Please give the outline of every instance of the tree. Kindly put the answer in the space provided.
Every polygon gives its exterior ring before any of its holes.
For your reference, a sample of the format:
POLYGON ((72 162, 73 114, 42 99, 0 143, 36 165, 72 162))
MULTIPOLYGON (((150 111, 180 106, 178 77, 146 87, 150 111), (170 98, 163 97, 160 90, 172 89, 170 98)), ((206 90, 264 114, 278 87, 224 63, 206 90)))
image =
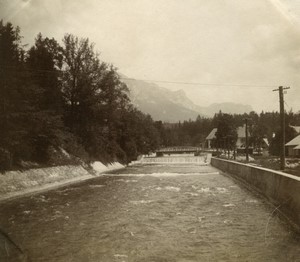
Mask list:
POLYGON ((228 114, 219 113, 217 117, 217 122, 216 143, 218 148, 227 149, 229 150, 231 148, 232 150, 235 146, 237 139, 237 127, 234 120, 233 116, 228 114))
POLYGON ((73 132, 80 136, 84 136, 83 132, 87 129, 86 124, 95 118, 94 110, 94 106, 97 102, 97 95, 101 92, 101 88, 99 84, 102 80, 103 74, 107 67, 106 63, 101 63, 97 55, 94 50, 94 45, 90 43, 88 38, 84 38, 80 39, 70 34, 66 34, 63 39, 64 46, 63 51, 63 65, 62 88, 67 111, 66 116, 66 122, 73 132))
POLYGON ((55 39, 43 38, 41 32, 35 40, 35 45, 31 47, 27 53, 26 61, 26 65, 31 77, 30 80, 30 87, 32 92, 36 94, 35 109, 31 119, 31 127, 27 139, 31 142, 33 150, 32 159, 40 163, 46 163, 51 159, 50 148, 57 149, 61 146, 62 140, 59 136, 65 129, 62 119, 62 114, 63 100, 60 81, 60 71, 62 67, 62 49, 55 39))
POLYGON ((5 152, 5 157, 6 161, 1 161, 6 168, 9 168, 21 158, 30 158, 30 147, 27 142, 26 138, 28 131, 30 115, 34 108, 34 95, 31 91, 28 85, 30 77, 25 67, 24 60, 24 51, 21 42, 20 30, 19 27, 15 27, 10 23, 4 24, 2 20, 0 22, 0 123, 0 144, 1 152, 5 152))
POLYGON ((110 135, 108 139, 111 140, 116 140, 116 131, 117 133, 116 127, 119 120, 119 114, 120 112, 128 109, 129 104, 129 100, 128 93, 129 91, 126 85, 120 81, 120 78, 116 71, 116 68, 111 65, 108 70, 103 73, 103 77, 99 83, 100 90, 99 97, 101 104, 101 113, 107 127, 110 135))
POLYGON ((152 151, 152 152, 159 147, 160 143, 160 135, 152 119, 149 115, 146 115, 132 106, 129 106, 126 111, 122 112, 120 120, 118 130, 117 141, 121 148, 126 154, 127 158, 126 161, 130 161, 136 159, 137 156, 141 154, 147 154, 152 151))
POLYGON ((100 61, 99 56, 94 50, 94 44, 90 43, 88 38, 79 38, 70 34, 66 34, 63 40, 64 45, 63 52, 63 70, 62 85, 66 108, 65 118, 67 125, 74 134, 79 137, 81 142, 93 158, 101 158, 105 161, 112 161, 119 157, 124 158, 124 153, 117 142, 117 127, 120 120, 120 112, 125 110, 129 103, 128 92, 127 86, 121 82, 115 67, 100 61))
MULTIPOLYGON (((282 140, 282 134, 281 129, 278 129, 275 134, 275 135, 272 139, 270 145, 270 153, 273 155, 278 156, 280 155, 282 140)), ((285 137, 286 143, 295 137, 297 133, 296 132, 296 131, 287 124, 286 123, 285 130, 285 137)))
POLYGON ((26 62, 31 74, 33 83, 40 92, 39 103, 39 109, 44 110, 59 112, 62 110, 62 96, 60 80, 59 75, 62 68, 62 58, 63 60, 62 48, 55 39, 43 38, 41 33, 39 33, 35 41, 35 45, 30 48, 27 55, 26 62))

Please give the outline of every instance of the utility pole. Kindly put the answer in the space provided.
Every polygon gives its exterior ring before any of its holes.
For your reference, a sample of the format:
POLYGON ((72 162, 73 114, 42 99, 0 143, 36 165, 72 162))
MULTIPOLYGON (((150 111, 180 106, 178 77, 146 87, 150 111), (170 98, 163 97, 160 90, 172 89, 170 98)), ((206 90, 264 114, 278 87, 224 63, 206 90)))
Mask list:
POLYGON ((231 137, 227 136, 227 149, 228 159, 230 159, 230 138, 231 137))
POLYGON ((235 161, 236 159, 236 146, 234 144, 234 148, 233 155, 235 161))
POLYGON ((284 170, 285 168, 285 118, 284 101, 284 97, 283 90, 290 89, 290 87, 287 87, 279 86, 279 88, 272 91, 279 91, 279 95, 280 111, 280 120, 282 137, 281 144, 281 170, 284 170))
POLYGON ((249 158, 248 143, 248 120, 250 119, 246 118, 244 119, 245 121, 245 140, 246 138, 245 145, 246 161, 247 162, 249 162, 249 158))

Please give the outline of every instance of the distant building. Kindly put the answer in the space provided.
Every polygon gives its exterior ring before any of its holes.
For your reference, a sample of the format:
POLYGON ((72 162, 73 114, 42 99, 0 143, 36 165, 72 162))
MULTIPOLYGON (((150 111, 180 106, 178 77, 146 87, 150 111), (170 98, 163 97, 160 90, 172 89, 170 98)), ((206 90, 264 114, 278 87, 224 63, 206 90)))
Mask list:
POLYGON ((216 137, 217 128, 216 128, 212 129, 212 130, 206 138, 205 144, 206 146, 206 148, 211 149, 212 147, 212 141, 217 138, 216 137))
POLYGON ((297 134, 300 134, 300 126, 293 126, 291 125, 289 126, 295 130, 297 134))
MULTIPOLYGON (((245 148, 246 142, 246 125, 237 128, 237 136, 236 147, 239 148, 245 148)), ((216 138, 217 128, 214 128, 209 134, 206 138, 206 148, 211 149, 212 147, 212 141, 216 138)), ((250 134, 248 129, 248 136, 250 139, 250 134)))
MULTIPOLYGON (((238 148, 245 148, 246 146, 246 125, 244 125, 242 126, 237 128, 237 137, 238 135, 237 139, 236 146, 238 148)), ((248 136, 250 139, 250 134, 248 129, 248 136)))
POLYGON ((259 155, 268 156, 269 154, 269 149, 270 145, 268 140, 267 138, 263 138, 259 144, 254 148, 253 149, 253 154, 255 155, 259 155))
POLYGON ((267 138, 263 138, 263 143, 264 141, 263 148, 269 148, 270 144, 269 146, 269 142, 267 138))
POLYGON ((285 145, 287 152, 287 156, 296 157, 300 157, 300 135, 297 136, 293 139, 287 143, 285 145))

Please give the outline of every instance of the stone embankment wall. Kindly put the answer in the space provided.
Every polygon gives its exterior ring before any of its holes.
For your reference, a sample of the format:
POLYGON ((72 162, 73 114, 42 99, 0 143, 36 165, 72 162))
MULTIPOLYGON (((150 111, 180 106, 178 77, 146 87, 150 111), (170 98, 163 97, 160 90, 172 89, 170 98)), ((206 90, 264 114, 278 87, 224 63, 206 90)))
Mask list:
POLYGON ((63 180, 70 179, 83 176, 90 175, 88 171, 81 166, 58 166, 54 167, 42 168, 31 169, 24 171, 9 171, 4 173, 0 175, 0 194, 3 194, 22 190, 31 187, 35 187, 47 184, 59 182, 63 180))
POLYGON ((246 183, 268 198, 270 202, 274 204, 278 210, 282 213, 300 230, 300 177, 287 174, 282 172, 254 166, 221 159, 212 157, 211 161, 211 165, 246 183))
POLYGON ((107 172, 118 169, 124 168, 124 166, 117 162, 105 165, 100 162, 93 162, 90 168, 85 168, 80 165, 75 166, 75 165, 58 166, 45 168, 39 168, 31 169, 24 171, 9 171, 4 173, 0 173, 0 201, 40 191, 45 191, 57 187, 77 182, 95 177, 102 173, 107 172))

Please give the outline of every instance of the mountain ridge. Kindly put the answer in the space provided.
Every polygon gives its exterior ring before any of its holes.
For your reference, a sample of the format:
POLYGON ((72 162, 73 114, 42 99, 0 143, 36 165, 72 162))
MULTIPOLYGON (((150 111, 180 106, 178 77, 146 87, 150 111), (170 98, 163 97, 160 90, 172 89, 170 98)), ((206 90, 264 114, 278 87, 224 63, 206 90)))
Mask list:
POLYGON ((175 122, 189 120, 194 120, 199 115, 203 117, 213 117, 214 114, 219 112, 220 110, 225 113, 237 114, 240 113, 248 113, 254 110, 250 105, 243 105, 243 104, 227 102, 223 103, 213 103, 208 106, 201 106, 194 103, 186 94, 182 89, 174 91, 168 89, 160 86, 154 83, 123 77, 122 81, 126 84, 130 91, 129 96, 134 106, 135 106, 144 113, 150 114, 155 121, 160 120, 166 122, 175 122))

